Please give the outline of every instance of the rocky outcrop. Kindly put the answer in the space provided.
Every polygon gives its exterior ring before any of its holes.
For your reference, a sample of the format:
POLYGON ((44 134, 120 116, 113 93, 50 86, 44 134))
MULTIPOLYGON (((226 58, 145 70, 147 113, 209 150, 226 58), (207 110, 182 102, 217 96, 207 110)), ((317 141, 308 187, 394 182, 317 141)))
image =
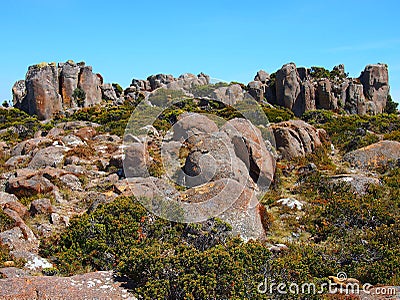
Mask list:
POLYGON ((276 147, 283 159, 288 159, 288 160, 314 152, 317 148, 322 146, 327 140, 327 135, 325 131, 321 129, 317 129, 304 121, 298 120, 291 120, 286 122, 283 122, 272 125, 273 132, 275 137, 276 147))
POLYGON ((285 65, 281 69, 277 71, 276 76, 276 80, 275 84, 276 88, 276 104, 290 109, 297 115, 302 115, 302 108, 304 107, 301 95, 301 80, 296 67, 295 63, 290 63, 285 65))
POLYGON ((348 78, 343 65, 335 66, 332 71, 324 74, 312 72, 312 70, 302 67, 298 67, 293 63, 283 65, 275 74, 270 75, 262 70, 257 73, 253 81, 248 83, 247 88, 250 94, 258 101, 266 101, 273 104, 285 107, 293 111, 296 116, 300 116, 306 111, 317 109, 338 110, 343 109, 350 114, 376 114, 384 112, 389 91, 388 72, 387 65, 381 64, 367 65, 359 78, 348 78))
POLYGON ((398 165, 400 162, 400 143, 395 141, 389 141, 385 140, 360 149, 355 150, 344 155, 343 160, 350 163, 350 165, 357 168, 366 169, 375 169, 375 168, 388 166, 389 164, 398 165))
MULTIPOLYGON (((22 101, 13 104, 17 107, 32 115, 36 115, 41 119, 48 119, 58 112, 62 110, 62 99, 59 93, 59 86, 58 69, 55 63, 49 64, 42 64, 30 66, 26 75, 25 84, 26 91, 25 92, 25 97, 21 100, 17 94, 13 97, 15 101, 22 101)), ((24 91, 19 91, 19 94, 24 94, 24 91)))
POLYGON ((176 78, 169 74, 158 74, 149 76, 146 80, 136 79, 132 79, 131 85, 124 91, 125 98, 132 99, 132 98, 136 99, 139 92, 151 92, 159 88, 169 89, 173 90, 177 90, 190 91, 193 87, 198 86, 210 84, 210 77, 203 73, 196 75, 189 73, 185 73, 176 78))
POLYGON ((359 78, 361 83, 363 87, 365 97, 371 102, 371 112, 375 113, 382 113, 386 106, 387 98, 389 91, 388 66, 385 64, 374 64, 366 66, 364 70, 359 78))
POLYGON ((72 60, 65 63, 43 63, 29 67, 27 72, 25 81, 20 80, 15 83, 12 89, 14 106, 32 115, 37 115, 39 119, 49 119, 58 113, 68 109, 75 108, 79 106, 91 106, 101 102, 102 98, 102 92, 101 87, 103 83, 100 75, 92 73, 92 67, 86 66, 83 62, 75 64, 72 60), (78 100, 74 93, 78 89, 83 92, 84 98, 78 100))
POLYGON ((78 86, 84 91, 86 96, 84 100, 84 107, 92 106, 102 101, 102 97, 101 86, 103 84, 101 76, 92 72, 92 66, 83 66, 80 70, 79 77, 78 86))

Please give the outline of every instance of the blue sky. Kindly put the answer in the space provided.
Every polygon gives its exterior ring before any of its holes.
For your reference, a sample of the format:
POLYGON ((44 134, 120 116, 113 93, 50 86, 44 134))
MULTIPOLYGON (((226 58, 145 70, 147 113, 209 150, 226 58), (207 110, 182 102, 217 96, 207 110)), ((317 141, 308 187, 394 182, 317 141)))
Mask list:
POLYGON ((0 12, 0 101, 11 98, 11 87, 16 80, 24 78, 28 66, 43 61, 65 61, 69 59, 84 61, 93 67, 94 71, 102 74, 106 82, 118 82, 124 87, 128 86, 132 78, 146 78, 149 74, 168 73, 177 76, 185 72, 196 73, 203 72, 222 80, 247 82, 252 80, 257 70, 262 69, 272 73, 288 62, 294 62, 299 66, 323 66, 330 69, 336 64, 344 63, 351 76, 358 76, 367 64, 381 62, 388 63, 392 97, 400 101, 400 4, 397 0, 297 1, 212 1, 139 1, 18 0, 2 2, 0 12))

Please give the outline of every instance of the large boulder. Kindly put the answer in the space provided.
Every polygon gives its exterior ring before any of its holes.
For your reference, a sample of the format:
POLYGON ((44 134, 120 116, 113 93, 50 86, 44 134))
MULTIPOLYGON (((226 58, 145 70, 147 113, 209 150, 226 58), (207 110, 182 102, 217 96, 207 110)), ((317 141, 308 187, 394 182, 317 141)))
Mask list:
POLYGON ((276 80, 275 84, 276 88, 276 100, 278 105, 288 108, 294 112, 296 116, 300 116, 304 111, 304 105, 303 100, 301 96, 301 80, 296 67, 295 63, 290 63, 284 65, 281 69, 277 71, 276 76, 276 80))
POLYGON ((317 91, 318 95, 318 102, 317 106, 321 109, 334 110, 338 108, 337 104, 337 100, 334 95, 332 89, 332 84, 330 80, 325 78, 318 81, 317 91))
POLYGON ((14 84, 12 88, 13 100, 13 105, 17 107, 21 105, 23 100, 26 95, 26 89, 25 80, 19 80, 14 84))
POLYGON ((28 166, 33 169, 38 169, 43 168, 47 166, 55 167, 57 166, 61 166, 64 160, 65 154, 67 148, 63 147, 52 146, 40 150, 35 154, 28 166))
POLYGON ((355 81, 351 81, 348 86, 346 92, 345 110, 349 113, 352 114, 358 114, 362 115, 366 113, 366 103, 365 97, 363 91, 363 85, 355 81))
POLYGON ((88 66, 83 62, 75 64, 72 60, 65 63, 43 63, 29 67, 25 80, 16 81, 12 89, 14 106, 26 112, 31 115, 37 115, 39 119, 45 120, 51 118, 58 113, 71 108, 75 108, 79 105, 74 98, 74 91, 78 88, 84 91, 85 95, 83 106, 91 106, 101 102, 102 96, 101 85, 103 84, 101 76, 92 72, 92 67, 88 66))
POLYGON ((395 165, 399 163, 400 157, 400 142, 384 140, 366 147, 352 151, 344 155, 343 159, 348 162, 354 167, 364 169, 374 169, 379 167, 383 167, 387 166, 391 163, 395 165))
POLYGON ((102 94, 102 98, 105 100, 110 100, 114 101, 118 99, 118 97, 113 85, 111 84, 103 84, 101 87, 102 94))
POLYGON ((386 105, 388 95, 389 91, 388 66, 385 64, 373 64, 366 66, 359 79, 364 88, 364 93, 366 98, 374 103, 375 110, 372 112, 376 114, 384 112, 386 105))
POLYGON ((230 106, 234 105, 239 101, 240 101, 244 100, 245 96, 244 92, 239 84, 233 84, 226 87, 220 87, 214 90, 211 96, 216 98, 215 99, 225 104, 226 105, 230 105, 230 106))
POLYGON ((92 106, 101 102, 102 98, 102 94, 100 86, 102 85, 101 79, 98 75, 93 73, 91 66, 85 66, 80 69, 79 80, 79 87, 84 91, 86 96, 84 102, 84 107, 92 106))
POLYGON ((275 168, 275 159, 272 154, 268 149, 263 137, 261 131, 248 120, 236 118, 225 123, 221 129, 223 131, 227 133, 233 145, 236 156, 244 162, 248 170, 248 173, 255 183, 262 188, 268 188, 274 174, 275 168))
POLYGON ((76 64, 72 61, 69 61, 65 63, 59 63, 60 71, 60 93, 63 100, 63 104, 64 108, 72 108, 77 107, 77 103, 73 97, 73 93, 78 86, 79 75, 81 67, 81 64, 76 64))
MULTIPOLYGON (((32 115, 37 115, 39 119, 48 119, 62 110, 62 99, 58 92, 59 92, 58 70, 55 63, 48 64, 44 63, 40 64, 29 67, 26 77, 25 83, 26 89, 26 94, 22 101, 15 103, 16 107, 21 109, 32 115)), ((14 97, 18 98, 18 94, 14 97)))
POLYGON ((283 159, 292 159, 296 157, 300 157, 313 152, 319 147, 321 147, 327 138, 326 132, 320 129, 317 129, 311 125, 301 120, 292 120, 279 123, 272 125, 277 149, 280 153, 283 159))
POLYGON ((45 194, 54 191, 55 187, 49 180, 44 177, 40 175, 36 175, 32 176, 19 176, 10 178, 6 187, 6 191, 19 197, 28 197, 39 194, 45 194))
POLYGON ((200 114, 194 113, 189 113, 187 112, 182 114, 178 117, 178 121, 174 124, 171 130, 173 131, 173 140, 178 141, 185 141, 189 137, 195 134, 199 134, 204 133, 210 134, 219 130, 216 124, 206 116, 200 114))
POLYGON ((219 132, 211 135, 195 135, 189 138, 187 143, 189 144, 190 152, 186 159, 182 174, 183 178, 180 178, 181 184, 190 187, 201 185, 210 181, 214 181, 225 178, 233 179, 246 185, 249 173, 244 162, 236 156, 233 145, 228 135, 224 132, 219 132))

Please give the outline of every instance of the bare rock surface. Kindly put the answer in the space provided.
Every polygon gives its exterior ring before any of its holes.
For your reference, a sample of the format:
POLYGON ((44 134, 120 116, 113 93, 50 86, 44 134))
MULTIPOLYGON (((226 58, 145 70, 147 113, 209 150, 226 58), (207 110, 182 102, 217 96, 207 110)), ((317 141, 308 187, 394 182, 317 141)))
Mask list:
POLYGON ((101 272, 95 272, 69 277, 59 277, 55 276, 49 277, 44 276, 15 278, 0 279, 0 299, 40 300, 45 300, 50 299, 54 300, 75 299, 128 299, 132 300, 137 299, 129 293, 126 280, 116 278, 112 272, 101 272))

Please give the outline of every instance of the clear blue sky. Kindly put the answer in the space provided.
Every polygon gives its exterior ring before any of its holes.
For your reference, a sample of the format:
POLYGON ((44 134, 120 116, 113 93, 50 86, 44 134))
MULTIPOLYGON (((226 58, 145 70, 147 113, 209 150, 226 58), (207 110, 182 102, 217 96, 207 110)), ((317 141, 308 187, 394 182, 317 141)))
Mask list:
POLYGON ((1 39, 0 56, 0 101, 11 98, 11 87, 16 80, 24 78, 28 66, 43 61, 64 61, 71 59, 93 65, 94 71, 102 74, 106 82, 118 82, 124 87, 128 86, 132 78, 143 78, 156 73, 168 73, 176 76, 186 72, 196 73, 205 72, 213 77, 231 81, 247 82, 252 80, 257 70, 263 69, 271 73, 292 60, 299 66, 323 66, 330 69, 336 64, 344 63, 351 76, 358 76, 366 64, 381 62, 389 64, 391 93, 396 101, 400 101, 400 2, 396 0, 298 1, 172 1, 103 1, 65 0, 61 1, 47 0, 2 1, 0 12, 1 39))

